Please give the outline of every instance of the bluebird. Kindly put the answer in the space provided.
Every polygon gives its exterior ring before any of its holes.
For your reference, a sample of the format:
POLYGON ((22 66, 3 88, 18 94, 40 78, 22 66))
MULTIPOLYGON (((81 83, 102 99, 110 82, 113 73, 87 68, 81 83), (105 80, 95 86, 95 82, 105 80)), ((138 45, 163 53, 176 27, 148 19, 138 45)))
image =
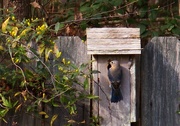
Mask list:
POLYGON ((107 68, 108 68, 108 77, 111 83, 111 90, 112 88, 111 97, 111 101, 112 103, 116 103, 124 99, 123 98, 123 97, 120 89, 122 76, 122 69, 118 61, 116 60, 112 60, 114 61, 109 61, 107 68))

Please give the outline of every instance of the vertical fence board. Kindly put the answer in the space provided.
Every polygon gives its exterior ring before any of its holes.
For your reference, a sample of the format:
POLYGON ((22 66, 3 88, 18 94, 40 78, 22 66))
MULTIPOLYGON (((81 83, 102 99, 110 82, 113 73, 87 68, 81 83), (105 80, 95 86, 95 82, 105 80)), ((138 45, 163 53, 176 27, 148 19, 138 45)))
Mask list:
MULTIPOLYGON (((83 63, 88 63, 90 60, 90 55, 87 55, 87 49, 86 44, 82 42, 82 40, 78 37, 62 37, 62 36, 58 38, 56 42, 56 45, 62 53, 62 54, 61 58, 65 58, 65 59, 69 60, 75 64, 77 66, 82 64, 83 63)), ((85 122, 84 124, 80 124, 75 123, 75 125, 88 125, 89 121, 90 113, 89 107, 90 108, 89 104, 90 104, 89 100, 86 101, 84 101, 77 104, 77 108, 78 114, 75 116, 71 116, 63 107, 61 108, 55 108, 51 106, 46 105, 46 111, 50 114, 51 118, 54 114, 59 114, 59 115, 56 121, 55 119, 54 126, 64 125, 67 124, 68 118, 71 119, 75 120, 78 122, 86 121, 85 122)), ((49 126, 50 122, 50 120, 44 125, 49 126)), ((53 72, 57 72, 55 68, 53 72)), ((80 87, 77 89, 81 90, 80 87)), ((59 62, 61 62, 61 60, 60 58, 59 62)))
POLYGON ((180 81, 180 43, 178 39, 173 37, 160 37, 158 38, 154 38, 150 41, 142 52, 142 56, 141 60, 142 62, 141 69, 142 76, 141 74, 142 92, 142 126, 179 126, 180 124, 180 115, 176 114, 179 109, 180 97, 179 93, 180 81))

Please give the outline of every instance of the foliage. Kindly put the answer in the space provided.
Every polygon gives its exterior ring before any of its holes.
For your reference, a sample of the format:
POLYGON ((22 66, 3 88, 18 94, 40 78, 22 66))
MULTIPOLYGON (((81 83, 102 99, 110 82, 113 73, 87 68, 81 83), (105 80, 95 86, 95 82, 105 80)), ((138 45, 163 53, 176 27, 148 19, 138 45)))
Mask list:
POLYGON ((92 99, 97 97, 89 94, 88 89, 88 80, 90 79, 93 72, 88 68, 89 64, 83 64, 78 67, 69 61, 62 57, 61 58, 61 53, 55 43, 56 35, 57 31, 62 28, 61 24, 57 23, 53 26, 49 26, 44 19, 35 18, 27 19, 20 21, 17 19, 13 13, 13 9, 8 11, 0 20, 1 27, 0 36, 0 86, 1 84, 0 93, 0 118, 6 121, 5 118, 9 111, 13 110, 14 112, 18 112, 20 109, 25 108, 27 112, 32 112, 32 111, 45 118, 51 118, 50 124, 53 125, 53 123, 58 116, 57 114, 53 115, 50 117, 43 107, 46 103, 57 107, 64 106, 64 108, 68 110, 71 115, 77 114, 76 103, 85 99, 92 99), (53 61, 49 60, 50 56, 53 61), (52 71, 58 71, 54 73, 52 71))
POLYGON ((164 35, 167 36, 172 35, 179 36, 180 31, 180 27, 178 9, 178 0, 172 1, 169 0, 156 2, 143 0, 102 0, 82 0, 78 1, 72 0, 59 1, 55 0, 50 2, 45 0, 39 0, 39 4, 41 3, 42 8, 40 8, 35 12, 43 12, 39 15, 32 14, 36 16, 46 17, 47 22, 51 24, 58 22, 60 22, 62 26, 64 23, 64 29, 60 30, 57 34, 64 35, 77 35, 85 38, 85 29, 88 27, 139 27, 141 30, 141 37, 144 38, 156 36, 160 36, 164 35))

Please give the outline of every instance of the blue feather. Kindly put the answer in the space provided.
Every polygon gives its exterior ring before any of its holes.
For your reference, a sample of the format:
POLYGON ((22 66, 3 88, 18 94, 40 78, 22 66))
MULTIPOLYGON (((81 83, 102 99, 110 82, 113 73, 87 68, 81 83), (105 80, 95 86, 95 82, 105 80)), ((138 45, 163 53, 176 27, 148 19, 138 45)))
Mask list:
POLYGON ((122 100, 123 100, 123 98, 122 94, 120 90, 120 88, 116 89, 115 90, 112 86, 111 98, 111 102, 116 103, 122 100))

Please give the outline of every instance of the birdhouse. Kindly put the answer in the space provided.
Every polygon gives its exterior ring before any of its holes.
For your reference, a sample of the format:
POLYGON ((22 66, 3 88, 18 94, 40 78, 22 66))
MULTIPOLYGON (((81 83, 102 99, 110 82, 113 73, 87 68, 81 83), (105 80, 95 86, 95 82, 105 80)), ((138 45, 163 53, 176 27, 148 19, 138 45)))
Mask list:
POLYGON ((86 30, 87 34, 87 53, 91 55, 93 61, 92 65, 92 69, 100 71, 100 73, 93 75, 91 90, 93 94, 99 96, 99 100, 92 100, 92 111, 93 115, 99 117, 99 121, 100 125, 105 126, 130 126, 132 122, 136 122, 136 70, 136 55, 141 54, 140 33, 140 28, 90 28, 86 30), (122 94, 123 99, 117 102, 111 102, 112 83, 108 77, 108 63, 114 60, 118 61, 120 66, 122 70, 122 76, 120 84, 120 90, 122 94))

